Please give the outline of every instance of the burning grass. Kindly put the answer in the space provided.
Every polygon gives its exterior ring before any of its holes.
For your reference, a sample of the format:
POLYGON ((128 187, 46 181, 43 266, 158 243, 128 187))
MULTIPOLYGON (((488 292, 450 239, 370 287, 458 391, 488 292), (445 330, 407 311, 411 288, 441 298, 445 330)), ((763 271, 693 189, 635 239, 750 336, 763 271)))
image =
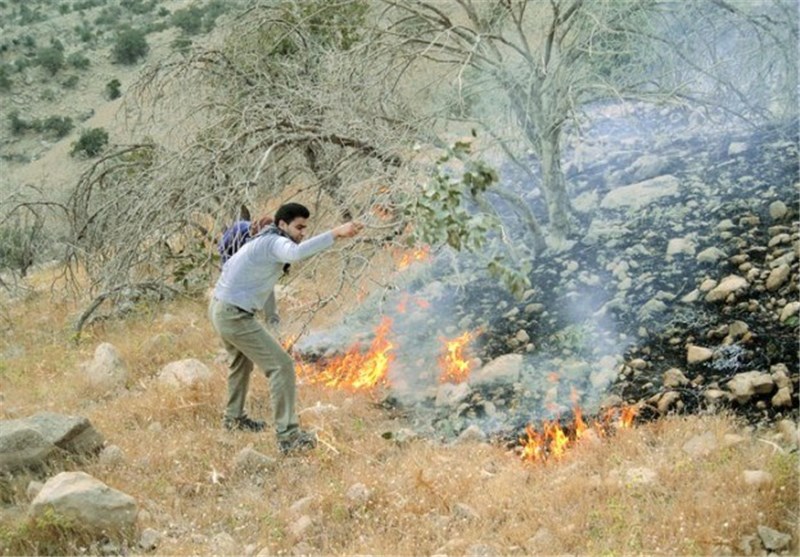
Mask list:
MULTIPOLYGON (((724 415, 672 417, 626 429, 618 427, 619 416, 608 418, 615 435, 585 434, 558 457, 535 466, 520 459, 519 451, 488 443, 447 443, 399 434, 410 423, 378 406, 360 389, 338 388, 352 378, 332 375, 336 389, 321 381, 305 381, 298 390, 302 424, 317 431, 321 442, 315 453, 303 458, 281 458, 271 434, 225 433, 219 425, 224 396, 225 368, 202 301, 179 301, 160 308, 144 308, 126 322, 108 322, 89 329, 80 345, 72 344, 69 324, 77 309, 41 294, 6 309, 15 324, 1 336, 3 419, 51 410, 87 416, 109 442, 122 448, 124 460, 111 466, 93 460, 82 469, 136 499, 140 507, 139 528, 151 528, 161 533, 157 554, 318 553, 332 555, 373 554, 417 555, 428 554, 615 554, 696 555, 728 550, 735 554, 743 537, 753 535, 760 524, 792 533, 800 510, 797 497, 798 461, 771 432, 743 430, 733 418, 724 415), (81 381, 79 366, 103 340, 116 345, 133 375, 128 388, 112 393, 93 392, 81 381), (159 387, 152 378, 163 363, 185 357, 199 358, 217 372, 209 385, 199 389, 175 390, 159 387), (237 455, 248 447, 276 460, 263 470, 242 470, 235 465, 237 455), (701 433, 713 440, 713 448, 701 456, 689 454, 684 446, 701 433), (743 479, 747 470, 761 470, 771 474, 771 482, 752 486, 743 479), (168 335, 169 341, 148 350, 157 335, 168 335)), ((24 526, 26 499, 16 492, 17 513, 5 515, 0 533, 0 552, 12 552, 14 536, 36 537, 41 534, 24 526)), ((267 382, 257 374, 252 381, 249 412, 258 418, 269 417, 267 382)), ((577 440, 581 420, 590 432, 596 426, 578 415, 561 433, 577 440)), ((78 540, 61 540, 61 553, 78 553, 78 540)), ((389 361, 391 338, 385 336, 383 357, 389 361)), ((345 369, 361 369, 356 362, 345 369)))

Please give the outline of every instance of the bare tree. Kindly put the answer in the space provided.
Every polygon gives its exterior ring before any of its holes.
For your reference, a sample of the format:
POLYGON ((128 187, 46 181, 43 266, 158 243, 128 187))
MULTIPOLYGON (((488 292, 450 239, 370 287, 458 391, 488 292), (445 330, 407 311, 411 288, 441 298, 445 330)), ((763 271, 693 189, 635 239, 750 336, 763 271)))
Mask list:
POLYGON ((570 233, 570 202, 561 164, 563 136, 568 125, 590 103, 607 100, 643 99, 655 102, 717 104, 747 119, 767 116, 766 105, 758 101, 789 84, 796 114, 796 59, 797 13, 792 13, 791 2, 747 3, 718 0, 641 0, 633 2, 614 0, 504 0, 490 3, 472 0, 430 1, 383 0, 388 7, 384 15, 385 32, 398 40, 397 56, 403 59, 409 75, 421 66, 437 68, 439 93, 451 90, 442 118, 470 122, 489 133, 510 159, 529 172, 526 152, 532 152, 538 157, 549 218, 549 233, 556 244, 570 233), (783 72, 793 72, 793 77, 782 79, 783 72))

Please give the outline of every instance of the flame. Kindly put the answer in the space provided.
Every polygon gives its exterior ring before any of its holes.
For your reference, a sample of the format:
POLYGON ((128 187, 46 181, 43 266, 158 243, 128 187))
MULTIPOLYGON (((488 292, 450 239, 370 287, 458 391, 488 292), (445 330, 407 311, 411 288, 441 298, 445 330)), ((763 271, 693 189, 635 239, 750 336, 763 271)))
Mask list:
POLYGON ((424 261, 428 259, 430 255, 430 250, 429 246, 421 246, 421 247, 399 253, 396 258, 396 262, 398 270, 403 270, 415 262, 420 261, 424 261))
POLYGON ((390 318, 384 317, 376 330, 375 337, 366 353, 362 353, 359 344, 353 346, 344 354, 327 361, 322 367, 316 366, 308 370, 304 370, 308 380, 313 383, 322 383, 329 387, 351 390, 368 390, 381 383, 385 383, 389 367, 394 358, 393 350, 396 346, 387 339, 392 323, 390 318))
POLYGON ((478 331, 466 332, 452 340, 442 339, 445 346, 445 353, 440 358, 441 374, 439 379, 440 383, 444 383, 448 382, 457 384, 465 381, 468 377, 472 366, 472 362, 466 358, 464 353, 466 346, 477 336, 478 331))
POLYGON ((544 462, 550 459, 559 459, 566 453, 567 449, 574 445, 587 435, 588 431, 592 431, 599 437, 605 437, 610 429, 615 428, 620 429, 632 427, 634 419, 638 412, 636 408, 632 406, 615 409, 606 412, 601 421, 594 421, 590 427, 584 420, 581 409, 576 406, 573 410, 574 415, 572 423, 567 426, 562 427, 558 420, 546 421, 542 424, 541 431, 537 431, 533 425, 528 424, 525 429, 525 437, 519 439, 521 445, 520 456, 522 460, 536 462, 544 462))

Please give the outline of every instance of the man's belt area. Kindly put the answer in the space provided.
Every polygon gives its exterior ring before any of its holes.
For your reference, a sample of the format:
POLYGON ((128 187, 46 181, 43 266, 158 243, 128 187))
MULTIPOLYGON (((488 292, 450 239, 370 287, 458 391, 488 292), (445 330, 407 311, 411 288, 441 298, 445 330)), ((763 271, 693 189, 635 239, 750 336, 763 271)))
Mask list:
POLYGON ((255 315, 255 310, 248 310, 234 304, 225 301, 215 297, 216 300, 228 305, 234 308, 239 311, 248 315, 253 316, 255 315))
POLYGON ((247 310, 238 306, 231 304, 232 306, 241 312, 246 314, 250 316, 254 316, 256 311, 252 310, 254 311, 247 310))

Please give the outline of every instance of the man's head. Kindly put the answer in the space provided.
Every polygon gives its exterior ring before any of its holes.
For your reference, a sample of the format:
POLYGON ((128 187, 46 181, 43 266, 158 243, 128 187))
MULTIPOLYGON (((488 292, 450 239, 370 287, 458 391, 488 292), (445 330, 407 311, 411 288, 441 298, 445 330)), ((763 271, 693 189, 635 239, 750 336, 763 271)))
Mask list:
POLYGON ((304 206, 298 203, 288 203, 281 206, 275 214, 274 220, 277 227, 283 231, 294 241, 298 243, 304 239, 307 226, 307 220, 310 216, 309 210, 304 206))

